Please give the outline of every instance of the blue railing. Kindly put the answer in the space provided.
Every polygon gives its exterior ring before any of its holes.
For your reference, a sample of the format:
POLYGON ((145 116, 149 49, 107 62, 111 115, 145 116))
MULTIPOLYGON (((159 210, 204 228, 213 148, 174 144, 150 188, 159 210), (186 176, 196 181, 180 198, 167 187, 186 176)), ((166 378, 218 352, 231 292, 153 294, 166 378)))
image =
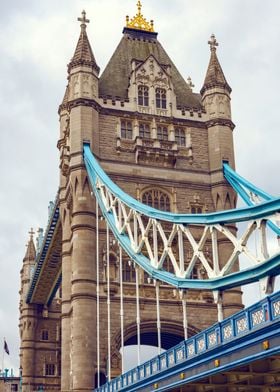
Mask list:
POLYGON ((264 327, 280 318, 280 291, 269 296, 257 303, 237 313, 184 341, 172 348, 146 362, 132 369, 108 383, 95 390, 97 392, 113 392, 126 390, 130 387, 136 388, 138 383, 164 371, 172 368, 179 364, 199 356, 213 349, 226 344, 234 339, 238 338, 260 328, 264 327))

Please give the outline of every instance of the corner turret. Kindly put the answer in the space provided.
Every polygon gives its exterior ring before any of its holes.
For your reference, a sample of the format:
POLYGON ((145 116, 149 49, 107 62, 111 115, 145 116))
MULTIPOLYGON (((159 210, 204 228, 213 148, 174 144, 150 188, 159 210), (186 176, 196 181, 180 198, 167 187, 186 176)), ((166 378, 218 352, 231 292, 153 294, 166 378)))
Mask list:
POLYGON ((218 59, 216 51, 218 44, 214 34, 212 34, 208 43, 210 46, 211 55, 204 83, 201 90, 202 102, 205 108, 208 119, 206 123, 208 131, 209 167, 211 176, 213 200, 216 210, 220 210, 234 208, 236 203, 236 197, 234 192, 223 177, 223 160, 228 161, 231 166, 235 168, 233 138, 232 132, 235 127, 231 119, 231 97, 230 99, 231 88, 226 79, 218 59))
POLYGON ((21 343, 20 350, 20 365, 23 370, 22 377, 22 391, 27 391, 27 385, 31 386, 33 382, 34 366, 34 345, 36 322, 35 316, 36 312, 34 306, 26 303, 26 297, 32 277, 34 269, 36 256, 36 252, 33 237, 35 233, 32 228, 29 233, 30 235, 25 255, 23 259, 23 265, 21 271, 21 277, 20 300, 19 311, 20 309, 19 327, 21 343))
POLYGON ((99 66, 97 65, 86 31, 86 24, 90 22, 86 17, 86 12, 82 10, 82 17, 76 19, 81 22, 81 30, 77 45, 73 56, 68 66, 69 81, 63 101, 63 104, 78 98, 98 99, 98 77, 100 70, 99 66))

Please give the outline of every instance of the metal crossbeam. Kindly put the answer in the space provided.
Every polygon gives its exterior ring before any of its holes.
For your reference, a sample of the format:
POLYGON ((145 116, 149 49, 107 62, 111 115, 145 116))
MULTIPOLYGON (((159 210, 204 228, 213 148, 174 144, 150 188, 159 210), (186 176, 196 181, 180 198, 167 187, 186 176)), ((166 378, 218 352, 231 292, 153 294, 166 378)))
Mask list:
MULTIPOLYGON (((220 290, 259 280, 263 283, 263 278, 267 275, 278 275, 280 268, 279 263, 280 259, 279 246, 274 250, 269 250, 267 243, 267 233, 269 220, 279 220, 280 199, 270 200, 252 207, 207 214, 174 214, 156 210, 133 199, 114 184, 104 172, 91 152, 89 146, 85 145, 84 150, 84 157, 90 181, 99 205, 112 231, 122 247, 134 261, 152 277, 181 288, 220 290), (232 250, 226 259, 219 256, 219 241, 227 241, 232 250), (261 253, 256 252, 250 247, 250 242, 256 233, 260 233, 261 253), (238 239, 235 234, 235 223, 248 221, 247 226, 238 239), (239 272, 239 255, 247 260, 251 268, 239 272), (167 264, 172 267, 167 270, 167 264)), ((279 236, 280 231, 277 226, 279 236)))

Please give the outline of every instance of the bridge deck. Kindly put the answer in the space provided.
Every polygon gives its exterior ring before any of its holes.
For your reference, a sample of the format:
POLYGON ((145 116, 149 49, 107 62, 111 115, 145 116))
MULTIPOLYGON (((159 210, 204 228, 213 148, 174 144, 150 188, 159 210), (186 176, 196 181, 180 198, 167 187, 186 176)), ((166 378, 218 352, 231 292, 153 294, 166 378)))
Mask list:
POLYGON ((153 390, 162 391, 213 391, 217 390, 244 391, 257 390, 261 388, 253 389, 257 384, 279 388, 274 390, 280 390, 280 291, 272 295, 232 316, 183 342, 169 350, 131 370, 96 390, 100 392, 123 391, 149 391, 153 390), (231 385, 232 389, 221 389, 226 388, 231 385))

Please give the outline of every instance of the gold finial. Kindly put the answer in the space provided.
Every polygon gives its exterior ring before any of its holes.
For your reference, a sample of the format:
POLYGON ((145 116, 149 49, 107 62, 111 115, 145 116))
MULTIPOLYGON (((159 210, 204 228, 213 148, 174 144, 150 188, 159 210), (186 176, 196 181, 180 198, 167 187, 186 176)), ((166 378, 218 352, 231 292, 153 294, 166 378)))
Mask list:
POLYGON ((86 19, 86 13, 84 9, 81 14, 83 16, 76 19, 81 22, 82 22, 81 25, 81 29, 84 30, 86 29, 86 24, 90 22, 90 20, 88 19, 86 19))
POLYGON ((138 10, 138 15, 141 15, 141 11, 142 5, 140 0, 138 0, 137 4, 138 10))
POLYGON ((214 34, 212 34, 209 41, 208 42, 209 46, 210 44, 210 50, 212 51, 216 51, 216 47, 219 45, 214 34))
POLYGON ((150 32, 154 32, 154 23, 152 19, 149 23, 145 18, 144 18, 141 12, 142 6, 141 1, 139 0, 138 1, 136 5, 137 5, 138 12, 129 22, 129 16, 126 16, 126 27, 138 30, 141 30, 150 32))

